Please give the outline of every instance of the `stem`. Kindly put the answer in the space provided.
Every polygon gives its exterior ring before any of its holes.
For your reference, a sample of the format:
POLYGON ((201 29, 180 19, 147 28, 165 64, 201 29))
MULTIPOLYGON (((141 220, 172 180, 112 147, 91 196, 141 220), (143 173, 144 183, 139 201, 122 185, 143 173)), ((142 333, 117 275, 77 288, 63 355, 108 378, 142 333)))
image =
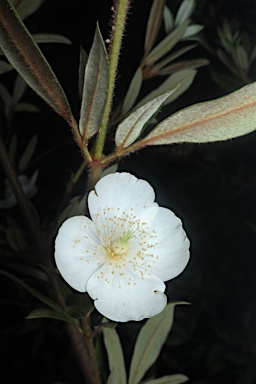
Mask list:
POLYGON ((98 160, 102 155, 105 140, 111 108, 114 90, 118 62, 125 25, 125 22, 129 6, 130 0, 120 0, 115 2, 115 8, 114 20, 112 28, 112 33, 110 41, 109 69, 109 83, 107 99, 101 122, 100 128, 97 136, 94 155, 95 159, 98 160))
POLYGON ((89 314, 82 319, 82 325, 84 336, 84 341, 90 358, 91 366, 92 370, 94 374, 94 379, 93 384, 101 384, 101 378, 97 359, 96 352, 93 340, 93 334, 91 328, 89 314))
POLYGON ((76 142, 81 151, 82 154, 85 160, 90 163, 92 160, 92 158, 90 153, 86 145, 84 145, 83 140, 80 134, 77 123, 74 118, 73 118, 69 124, 73 133, 76 142))

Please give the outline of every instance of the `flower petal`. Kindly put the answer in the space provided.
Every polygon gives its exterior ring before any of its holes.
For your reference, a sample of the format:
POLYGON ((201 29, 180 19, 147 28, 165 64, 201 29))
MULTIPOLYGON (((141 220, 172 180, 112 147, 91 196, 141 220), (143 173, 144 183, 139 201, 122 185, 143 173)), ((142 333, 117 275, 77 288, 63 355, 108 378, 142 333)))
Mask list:
POLYGON ((160 278, 164 281, 169 280, 179 275, 185 268, 189 260, 189 247, 190 243, 182 226, 182 221, 170 210, 159 206, 158 209, 149 209, 139 218, 147 223, 148 237, 145 241, 150 248, 151 244, 150 252, 155 256, 147 259, 148 264, 151 265, 150 271, 160 278), (155 233, 155 237, 152 236, 152 232, 155 233))
POLYGON ((145 318, 151 317, 161 312, 165 307, 167 303, 167 299, 164 294, 165 284, 158 278, 154 276, 146 277, 142 277, 126 267, 115 268, 107 262, 88 280, 87 288, 89 295, 95 300, 94 304, 97 310, 109 319, 116 321, 124 322, 132 320, 139 321, 145 318))
POLYGON ((93 222, 85 216, 75 216, 65 221, 60 228, 55 243, 55 260, 60 273, 70 286, 81 292, 86 292, 86 288, 88 280, 92 275, 104 262, 105 258, 98 240, 97 231, 93 222))
POLYGON ((99 215, 102 215, 103 209, 108 209, 109 213, 114 210, 115 212, 120 211, 120 213, 125 212, 126 216, 132 211, 135 216, 136 216, 148 206, 154 203, 155 195, 154 190, 148 182, 144 180, 138 179, 134 176, 128 173, 113 173, 115 174, 110 174, 102 178, 95 186, 95 191, 93 191, 89 194, 88 203, 91 216, 93 220, 99 215))

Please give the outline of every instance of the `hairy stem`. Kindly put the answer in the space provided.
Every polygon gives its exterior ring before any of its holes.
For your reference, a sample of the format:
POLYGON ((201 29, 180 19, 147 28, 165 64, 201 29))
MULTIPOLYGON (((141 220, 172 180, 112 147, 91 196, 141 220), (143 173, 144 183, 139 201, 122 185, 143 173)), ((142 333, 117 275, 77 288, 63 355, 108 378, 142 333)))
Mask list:
POLYGON ((99 131, 96 140, 94 156, 97 161, 100 157, 101 158, 105 140, 111 108, 114 91, 117 68, 118 62, 125 25, 126 18, 129 7, 130 0, 120 0, 115 2, 114 9, 114 21, 112 27, 112 34, 110 40, 109 68, 109 83, 107 99, 99 131))

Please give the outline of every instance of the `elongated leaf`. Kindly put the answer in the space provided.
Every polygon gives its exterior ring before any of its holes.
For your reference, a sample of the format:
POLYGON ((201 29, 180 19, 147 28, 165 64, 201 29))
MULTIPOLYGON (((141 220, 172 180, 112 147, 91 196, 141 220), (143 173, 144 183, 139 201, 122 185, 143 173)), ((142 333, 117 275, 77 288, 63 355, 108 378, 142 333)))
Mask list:
POLYGON ((15 107, 15 112, 24 112, 35 113, 40 112, 40 109, 34 105, 30 103, 26 103, 24 102, 22 103, 18 103, 15 107))
POLYGON ((163 18, 164 16, 164 22, 165 30, 166 34, 168 34, 172 31, 174 24, 174 19, 171 11, 166 5, 164 8, 163 18))
POLYGON ((71 42, 69 39, 62 35, 50 33, 39 33, 37 34, 33 34, 33 38, 34 40, 37 44, 46 43, 56 43, 67 44, 71 44, 71 42))
POLYGON ((26 318, 29 319, 48 318, 55 319, 67 322, 72 322, 76 324, 77 323, 76 320, 68 316, 68 315, 64 313, 60 313, 50 309, 44 308, 39 308, 41 309, 36 309, 31 312, 26 318))
POLYGON ((124 361, 123 352, 119 337, 115 329, 105 328, 103 330, 104 342, 106 347, 108 358, 110 374, 109 382, 113 383, 123 384, 127 384, 126 377, 126 371, 124 361))
POLYGON ((159 314, 148 320, 142 328, 139 334, 136 342, 132 359, 131 364, 129 378, 129 384, 135 384, 139 383, 147 371, 152 365, 156 360, 172 326, 173 322, 175 303, 169 303, 166 307, 164 311, 159 314))
POLYGON ((24 93, 27 86, 27 85, 24 79, 19 75, 17 75, 14 86, 13 98, 13 102, 16 103, 19 101, 24 93))
POLYGON ((157 98, 150 101, 130 114, 126 119, 119 124, 117 128, 115 140, 118 147, 122 147, 124 148, 128 146, 134 142, 138 137, 142 131, 145 124, 150 120, 152 116, 156 114, 159 109, 164 102, 176 89, 174 89, 162 95, 157 98))
POLYGON ((187 382, 189 379, 188 377, 182 374, 176 374, 172 375, 166 376, 156 379, 145 382, 145 384, 179 384, 187 382))
POLYGON ((38 139, 37 135, 34 135, 29 142, 21 158, 18 166, 18 170, 22 173, 24 172, 28 165, 30 160, 33 155, 36 148, 38 139))
POLYGON ((198 44, 194 44, 184 47, 180 48, 182 49, 177 50, 170 55, 169 55, 165 58, 159 62, 157 64, 155 68, 157 68, 157 70, 162 68, 168 64, 172 61, 179 57, 185 53, 186 53, 190 50, 196 47, 197 45, 198 44))
POLYGON ((0 45, 8 60, 26 81, 31 88, 41 97, 58 113, 69 123, 74 121, 67 99, 63 90, 54 73, 37 45, 14 9, 11 5, 8 0, 0 0, 0 45))
POLYGON ((169 117, 160 123, 143 141, 147 145, 156 145, 178 143, 186 142, 197 143, 220 141, 226 140, 250 133, 256 129, 256 83, 252 83, 227 96, 211 101, 193 105, 178 112, 169 117))
POLYGON ((66 314, 64 310, 57 304, 52 300, 35 289, 31 287, 15 276, 9 273, 2 270, 0 270, 0 274, 1 274, 9 278, 20 285, 33 295, 35 297, 50 307, 56 311, 60 313, 66 314))
POLYGON ((160 42, 151 52, 148 56, 146 61, 147 65, 151 65, 157 61, 166 54, 180 41, 186 30, 189 22, 185 20, 185 22, 175 29, 160 42))
POLYGON ((79 63, 78 78, 78 82, 79 94, 82 99, 83 86, 84 82, 84 78, 85 68, 87 64, 88 58, 88 56, 85 50, 81 47, 80 48, 80 58, 79 63))
POLYGON ((37 10, 42 4, 45 0, 12 0, 11 2, 15 7, 21 19, 23 20, 32 14, 37 11, 37 10))
POLYGON ((192 36, 196 34, 201 31, 204 27, 204 26, 196 24, 188 26, 183 36, 182 35, 182 40, 189 38, 192 39, 192 36))
POLYGON ((6 107, 7 107, 13 104, 13 100, 12 97, 7 89, 1 84, 0 85, 0 96, 2 99, 6 107))
POLYGON ((136 99, 137 98, 141 88, 142 82, 142 71, 141 67, 138 67, 133 77, 129 87, 123 103, 122 112, 123 114, 130 110, 134 104, 136 99))
POLYGON ((152 48, 154 44, 158 34, 162 21, 163 15, 163 11, 165 4, 165 0, 154 0, 152 5, 151 8, 147 24, 146 34, 145 38, 145 42, 144 46, 145 54, 146 55, 149 53, 152 48))
POLYGON ((190 18, 192 14, 195 7, 195 1, 193 0, 183 0, 178 10, 175 20, 175 26, 179 26, 180 25, 186 20, 190 18))
POLYGON ((95 32, 93 44, 89 55, 87 64, 85 68, 82 101, 79 125, 79 129, 84 138, 89 138, 95 134, 99 129, 103 112, 107 97, 109 72, 108 65, 108 58, 105 46, 98 25, 95 32))
POLYGON ((191 84, 197 72, 198 71, 194 70, 188 69, 189 70, 185 70, 179 71, 171 75, 156 89, 151 92, 143 99, 139 102, 138 107, 166 92, 170 90, 175 89, 175 92, 166 100, 165 104, 169 103, 174 100, 184 92, 191 84))
POLYGON ((12 70, 13 70, 12 64, 11 66, 10 64, 5 62, 5 61, 0 60, 0 75, 1 75, 12 70))

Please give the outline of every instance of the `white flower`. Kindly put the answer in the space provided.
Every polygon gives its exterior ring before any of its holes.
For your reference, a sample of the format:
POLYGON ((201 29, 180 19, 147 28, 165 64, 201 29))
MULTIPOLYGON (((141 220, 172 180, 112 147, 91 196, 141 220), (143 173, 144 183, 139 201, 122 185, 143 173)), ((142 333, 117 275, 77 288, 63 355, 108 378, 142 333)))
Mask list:
POLYGON ((189 259, 189 242, 183 229, 181 221, 171 210, 160 207, 154 201, 155 197, 154 190, 147 181, 138 179, 129 173, 116 173, 105 176, 97 183, 94 191, 90 192, 88 200, 89 209, 92 220, 84 216, 77 216, 70 218, 63 223, 56 238, 55 251, 55 258, 58 269, 65 280, 75 289, 81 292, 87 292, 95 300, 94 304, 98 311, 109 319, 123 322, 131 320, 137 321, 154 316, 162 311, 166 305, 167 299, 164 294, 165 286, 163 282, 174 278, 183 271, 189 259))
MULTIPOLYGON (((22 188, 25 194, 30 198, 36 193, 37 189, 35 185, 38 175, 38 170, 34 172, 34 173, 30 179, 25 175, 20 175, 18 178, 20 182, 22 188)), ((8 179, 6 179, 6 187, 4 193, 4 199, 0 200, 0 209, 6 209, 14 206, 18 203, 17 202, 16 198, 10 185, 8 179)))

